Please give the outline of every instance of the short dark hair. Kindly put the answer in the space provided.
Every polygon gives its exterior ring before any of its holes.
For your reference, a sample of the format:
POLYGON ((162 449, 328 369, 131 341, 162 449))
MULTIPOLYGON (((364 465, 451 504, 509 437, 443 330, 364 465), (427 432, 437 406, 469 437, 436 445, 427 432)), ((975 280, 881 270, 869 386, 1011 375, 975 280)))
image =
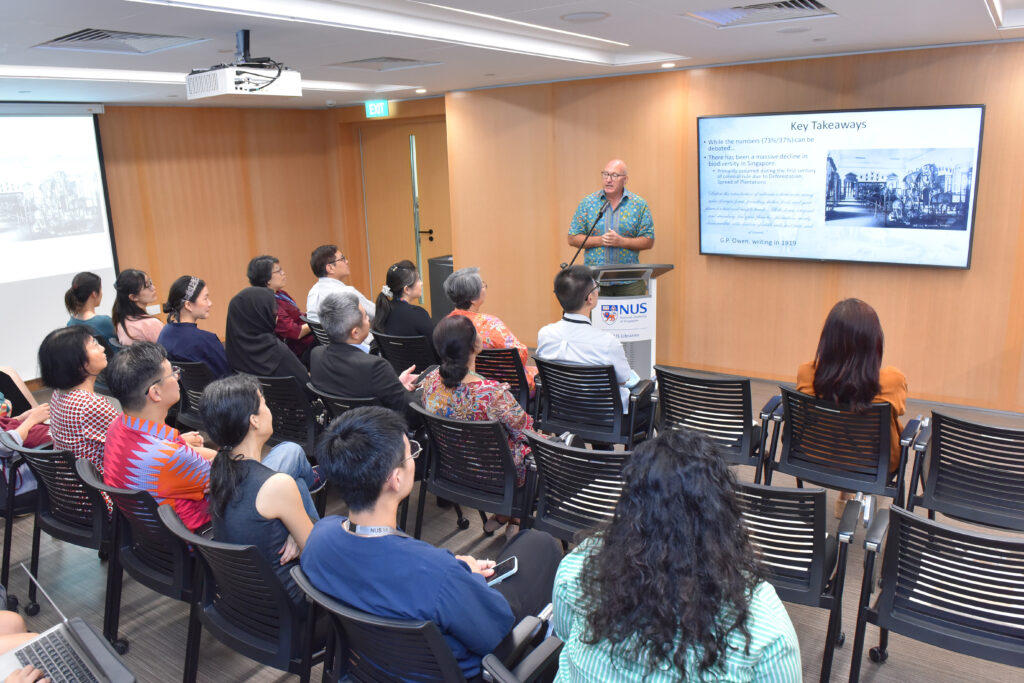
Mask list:
POLYGON ((163 346, 152 342, 140 341, 124 348, 113 357, 107 367, 107 384, 112 393, 126 410, 141 410, 145 405, 146 395, 151 385, 161 379, 163 362, 168 358, 163 346))
POLYGON ((332 485, 336 487, 351 511, 362 511, 374 506, 386 481, 393 471, 402 464, 405 453, 405 421, 401 415, 387 408, 372 406, 352 409, 330 423, 319 439, 316 450, 317 460, 332 485))
POLYGON ((82 383, 87 377, 88 356, 86 350, 86 345, 92 336, 91 328, 80 324, 52 330, 43 340, 38 350, 38 360, 42 379, 45 385, 51 389, 68 390, 82 383))
POLYGON ((594 275, 592 269, 584 265, 577 265, 561 270, 554 278, 554 292, 564 312, 574 312, 580 310, 583 306, 586 298, 595 285, 594 275))
POLYGON ((440 363, 439 374, 445 386, 451 388, 457 386, 465 377, 469 370, 469 359, 474 349, 477 335, 473 322, 467 316, 455 314, 442 319, 435 328, 433 335, 433 343, 440 363))
POLYGON ((247 275, 250 285, 258 287, 266 287, 272 277, 273 267, 280 262, 276 257, 269 255, 259 255, 250 260, 247 269, 247 275))
POLYGON ((318 278, 327 276, 326 266, 335 260, 335 255, 339 250, 337 246, 332 244, 322 245, 313 250, 310 259, 310 264, 313 274, 318 278))

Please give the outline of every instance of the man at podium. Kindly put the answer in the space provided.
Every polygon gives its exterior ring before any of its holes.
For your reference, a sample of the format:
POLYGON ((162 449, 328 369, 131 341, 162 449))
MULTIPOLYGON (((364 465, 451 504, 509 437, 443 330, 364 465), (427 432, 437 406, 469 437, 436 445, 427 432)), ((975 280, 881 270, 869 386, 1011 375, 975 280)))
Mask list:
MULTIPOLYGON (((580 202, 570 224, 568 242, 570 246, 578 248, 582 245, 585 249, 584 263, 589 266, 639 264, 639 251, 651 249, 654 244, 654 230, 652 216, 645 200, 625 188, 628 177, 627 165, 621 160, 616 159, 608 162, 601 174, 603 188, 587 196, 580 202), (585 237, 597 221, 590 238, 585 237)), ((642 280, 605 282, 600 289, 600 296, 641 296, 646 294, 646 285, 642 280)))

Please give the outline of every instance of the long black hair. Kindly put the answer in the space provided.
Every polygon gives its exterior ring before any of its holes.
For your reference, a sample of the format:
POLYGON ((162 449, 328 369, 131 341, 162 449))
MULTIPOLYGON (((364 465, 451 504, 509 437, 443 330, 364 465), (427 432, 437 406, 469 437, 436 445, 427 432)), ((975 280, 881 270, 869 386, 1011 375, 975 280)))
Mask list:
POLYGON ((245 471, 239 464, 244 457, 234 451, 249 433, 251 416, 258 414, 260 407, 261 390, 259 382, 252 375, 236 374, 210 383, 204 391, 200 403, 199 411, 204 425, 210 437, 219 447, 210 467, 210 489, 209 498, 212 509, 217 515, 222 515, 226 506, 235 496, 245 476, 245 471))
POLYGON ((167 302, 163 304, 162 309, 167 314, 169 322, 180 322, 180 315, 186 301, 194 304, 207 284, 201 279, 193 276, 185 275, 175 280, 169 291, 167 302))
POLYGON ((120 325, 128 337, 132 338, 124 322, 131 318, 141 318, 150 317, 144 308, 129 297, 138 296, 146 286, 148 277, 145 272, 135 269, 127 269, 120 272, 115 281, 114 286, 116 295, 112 310, 112 321, 115 327, 120 325))
POLYGON ((402 260, 390 266, 387 272, 385 286, 375 301, 375 314, 373 324, 373 330, 384 332, 384 327, 393 307, 393 301, 400 298, 404 292, 405 288, 414 286, 420 277, 415 265, 411 260, 402 260))
POLYGON ((847 404, 853 411, 866 411, 880 391, 879 376, 884 343, 884 337, 877 314, 871 306, 861 300, 850 298, 839 302, 832 308, 825 322, 817 348, 813 386, 815 395, 836 403, 847 404))
POLYGON ((644 662, 650 673, 665 663, 677 669, 681 680, 696 672, 686 672, 687 655, 693 647, 700 656, 698 670, 702 674, 721 664, 728 655, 728 636, 738 629, 750 644, 747 622, 750 597, 762 575, 747 534, 735 493, 735 480, 713 443, 695 431, 668 431, 639 445, 623 470, 625 484, 611 522, 594 537, 598 547, 585 561, 579 578, 587 626, 582 638, 584 643, 610 642, 613 656, 644 662))
POLYGON ((439 373, 444 385, 450 388, 455 387, 462 382, 469 370, 469 360, 476 343, 477 332, 471 320, 464 315, 452 315, 441 320, 437 325, 433 334, 433 342, 440 362, 439 373))
POLYGON ((70 288, 66 292, 64 298, 65 307, 73 317, 81 312, 85 304, 93 294, 101 291, 101 277, 91 272, 85 271, 75 275, 70 288))

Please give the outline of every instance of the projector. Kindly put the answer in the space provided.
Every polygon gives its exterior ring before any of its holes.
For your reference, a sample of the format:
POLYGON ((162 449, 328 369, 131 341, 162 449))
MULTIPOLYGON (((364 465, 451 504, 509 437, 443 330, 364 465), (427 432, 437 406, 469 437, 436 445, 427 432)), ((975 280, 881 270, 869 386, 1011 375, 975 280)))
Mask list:
POLYGON ((275 96, 302 97, 301 76, 299 72, 281 68, 263 68, 246 65, 223 65, 206 70, 191 73, 186 76, 187 100, 229 95, 275 96))

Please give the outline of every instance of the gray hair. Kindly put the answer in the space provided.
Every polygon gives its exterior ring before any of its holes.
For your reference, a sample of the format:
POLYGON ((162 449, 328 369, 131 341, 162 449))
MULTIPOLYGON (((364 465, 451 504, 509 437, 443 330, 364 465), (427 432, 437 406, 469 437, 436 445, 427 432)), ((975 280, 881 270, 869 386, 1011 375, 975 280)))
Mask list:
POLYGON ((332 342, 341 343, 346 343, 353 328, 360 326, 363 319, 363 315, 359 308, 360 303, 358 297, 351 293, 331 293, 320 302, 319 315, 321 323, 332 342))
POLYGON ((448 299, 459 309, 468 309, 472 301, 479 297, 483 288, 483 281, 478 267, 468 267, 456 271, 447 277, 443 285, 444 291, 448 299))

